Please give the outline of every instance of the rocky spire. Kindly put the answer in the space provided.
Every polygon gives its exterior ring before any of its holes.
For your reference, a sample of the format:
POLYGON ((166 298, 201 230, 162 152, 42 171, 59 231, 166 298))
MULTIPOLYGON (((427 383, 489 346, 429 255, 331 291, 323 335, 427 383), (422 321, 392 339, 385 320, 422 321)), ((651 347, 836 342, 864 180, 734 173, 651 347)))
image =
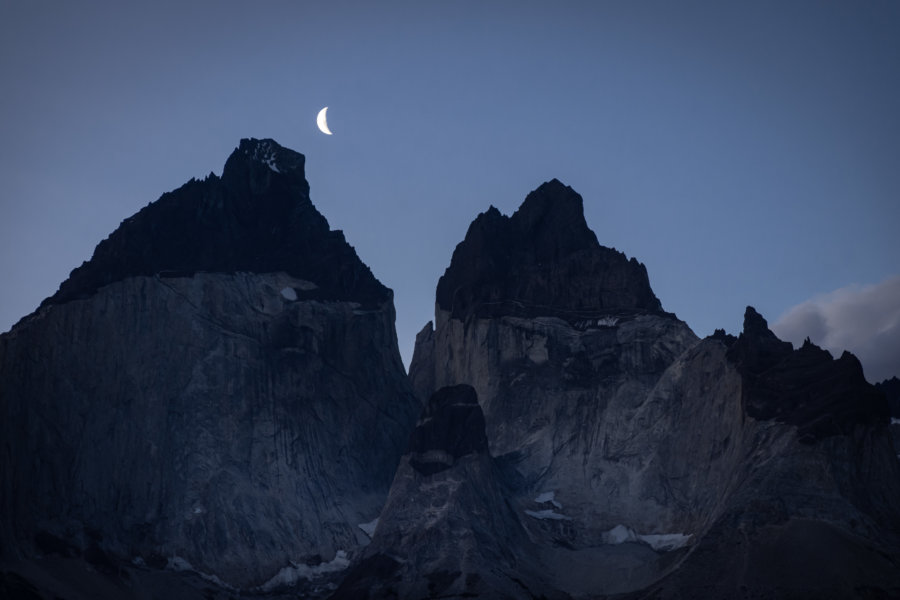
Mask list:
POLYGON ((450 264, 437 285, 437 308, 463 320, 469 315, 494 316, 509 314, 524 316, 552 315, 575 319, 605 311, 661 311, 661 304, 651 290, 645 266, 615 250, 600 245, 584 219, 582 197, 554 178, 529 194, 518 210, 509 218, 493 207, 479 215, 470 226, 464 240, 456 247, 450 264))
POLYGON ((857 424, 887 425, 889 416, 885 397, 865 380, 861 365, 855 356, 845 351, 836 361, 829 352, 806 340, 800 349, 794 350, 790 342, 780 341, 768 327, 766 320, 752 307, 748 306, 745 311, 743 332, 727 352, 728 359, 735 364, 743 379, 742 403, 747 414, 757 419, 773 419, 797 426, 800 440, 810 443, 825 437, 846 433, 857 424))

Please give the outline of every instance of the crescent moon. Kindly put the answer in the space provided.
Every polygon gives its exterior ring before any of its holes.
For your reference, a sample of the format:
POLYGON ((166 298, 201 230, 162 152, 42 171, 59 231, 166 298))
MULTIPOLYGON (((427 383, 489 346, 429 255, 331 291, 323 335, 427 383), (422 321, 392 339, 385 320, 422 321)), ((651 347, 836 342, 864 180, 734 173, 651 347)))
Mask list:
POLYGON ((317 116, 316 120, 318 128, 324 133, 328 135, 332 135, 332 132, 329 130, 326 117, 326 112, 329 108, 327 106, 320 110, 317 116))

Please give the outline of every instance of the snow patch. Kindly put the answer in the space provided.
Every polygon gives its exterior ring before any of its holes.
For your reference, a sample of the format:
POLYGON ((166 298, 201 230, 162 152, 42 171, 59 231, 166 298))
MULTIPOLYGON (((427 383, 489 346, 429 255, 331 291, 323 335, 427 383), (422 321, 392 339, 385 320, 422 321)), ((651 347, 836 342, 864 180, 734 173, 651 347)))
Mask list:
POLYGON ((604 543, 616 545, 627 542, 633 542, 637 541, 637 537, 634 531, 620 524, 602 535, 604 543))
POLYGON ((540 504, 549 502, 558 509, 562 509, 563 505, 555 499, 555 491, 549 491, 540 493, 534 500, 535 502, 540 504))
POLYGON ((270 142, 266 141, 262 141, 255 147, 252 158, 265 164, 273 171, 277 173, 280 173, 276 160, 276 150, 270 142))
POLYGON ((891 425, 900 425, 900 418, 893 418, 892 416, 891 421, 891 425))
POLYGON ((584 329, 594 327, 615 327, 620 320, 616 317, 609 316, 596 319, 592 319, 576 322, 575 326, 580 329, 584 329))
POLYGON ((194 568, 192 564, 184 558, 177 556, 168 557, 166 569, 181 572, 193 572, 205 580, 227 589, 235 590, 235 588, 221 580, 218 576, 202 572, 194 568))
POLYGON ((281 290, 280 294, 283 298, 289 301, 296 301, 298 297, 296 292, 294 288, 290 287, 286 287, 281 290))
POLYGON ((639 542, 647 544, 655 551, 669 551, 681 548, 687 545, 693 534, 674 533, 670 534, 638 534, 633 530, 625 526, 620 524, 610 530, 602 535, 603 543, 614 545, 621 544, 627 542, 639 542))
POLYGON ((378 516, 375 519, 367 523, 363 523, 358 525, 358 526, 370 539, 374 537, 374 533, 376 528, 379 521, 378 516))
POLYGON ((536 511, 526 510, 524 511, 527 515, 540 520, 572 520, 571 518, 561 514, 551 509, 536 511))
POLYGON ((282 568, 273 578, 257 588, 265 593, 281 587, 294 586, 301 578, 311 581, 327 574, 345 570, 351 563, 345 551, 339 550, 331 561, 313 566, 291 562, 291 566, 282 568))

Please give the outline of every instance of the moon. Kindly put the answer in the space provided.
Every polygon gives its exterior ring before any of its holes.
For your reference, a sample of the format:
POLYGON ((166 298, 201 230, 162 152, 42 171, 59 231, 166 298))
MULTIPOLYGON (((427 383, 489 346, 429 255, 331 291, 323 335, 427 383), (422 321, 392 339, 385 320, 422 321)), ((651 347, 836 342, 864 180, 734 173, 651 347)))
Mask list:
POLYGON ((326 112, 329 108, 327 106, 320 110, 317 116, 316 120, 318 128, 324 133, 328 135, 332 135, 332 132, 329 130, 326 117, 326 112))

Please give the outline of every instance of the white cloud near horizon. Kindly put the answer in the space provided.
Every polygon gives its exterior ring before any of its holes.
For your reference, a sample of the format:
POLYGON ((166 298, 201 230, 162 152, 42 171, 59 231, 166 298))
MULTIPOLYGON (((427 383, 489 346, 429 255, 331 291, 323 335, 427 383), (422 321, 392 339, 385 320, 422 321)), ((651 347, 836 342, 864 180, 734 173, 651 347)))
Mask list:
POLYGON ((812 298, 787 310, 771 327, 773 331, 779 338, 792 342, 796 348, 808 336, 813 343, 829 350, 836 358, 846 349, 858 357, 863 366, 867 381, 874 383, 896 376, 900 377, 900 274, 873 285, 850 285, 812 298))

